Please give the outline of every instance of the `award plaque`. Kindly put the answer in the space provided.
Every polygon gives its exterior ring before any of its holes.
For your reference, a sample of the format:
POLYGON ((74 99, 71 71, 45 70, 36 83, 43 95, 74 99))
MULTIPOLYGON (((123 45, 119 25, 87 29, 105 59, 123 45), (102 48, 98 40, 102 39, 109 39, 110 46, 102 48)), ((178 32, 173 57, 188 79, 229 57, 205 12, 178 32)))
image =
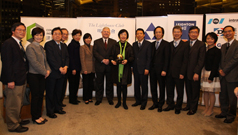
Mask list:
POLYGON ((123 56, 120 54, 117 55, 117 60, 119 64, 121 64, 123 60, 123 56))

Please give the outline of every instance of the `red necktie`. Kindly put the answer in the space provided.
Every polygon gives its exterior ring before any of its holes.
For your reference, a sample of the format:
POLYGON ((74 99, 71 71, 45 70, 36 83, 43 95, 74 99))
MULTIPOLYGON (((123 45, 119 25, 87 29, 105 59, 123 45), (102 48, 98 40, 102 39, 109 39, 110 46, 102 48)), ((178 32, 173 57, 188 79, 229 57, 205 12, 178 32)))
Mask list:
POLYGON ((107 49, 107 40, 105 40, 105 49, 107 49))

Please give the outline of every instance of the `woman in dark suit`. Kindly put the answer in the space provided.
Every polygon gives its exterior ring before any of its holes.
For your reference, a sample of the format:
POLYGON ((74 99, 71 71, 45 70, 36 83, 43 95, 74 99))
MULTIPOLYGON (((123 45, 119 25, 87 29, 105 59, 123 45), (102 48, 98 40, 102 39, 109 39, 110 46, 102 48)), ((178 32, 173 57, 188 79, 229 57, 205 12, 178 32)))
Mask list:
POLYGON ((203 116, 211 116, 213 113, 213 109, 215 102, 215 92, 220 92, 220 87, 219 72, 218 72, 220 60, 221 58, 221 50, 216 47, 216 43, 218 38, 216 34, 213 32, 206 34, 206 36, 207 50, 205 58, 205 65, 202 71, 201 78, 201 88, 204 93, 204 99, 205 109, 202 113, 205 115, 203 116))
POLYGON ((41 116, 42 112, 42 105, 45 87, 45 80, 49 75, 51 71, 51 70, 47 62, 46 56, 45 52, 43 48, 39 43, 43 41, 44 35, 44 30, 38 27, 37 27, 32 30, 32 32, 33 42, 29 45, 27 46, 26 51, 26 55, 29 62, 29 66, 28 81, 30 87, 31 93, 31 111, 32 119, 33 123, 39 124, 43 124, 48 121, 47 120, 42 118, 41 116))
POLYGON ((127 91, 127 85, 130 84, 131 84, 132 80, 131 65, 134 59, 133 49, 131 45, 127 42, 129 35, 127 31, 128 30, 123 29, 119 31, 118 36, 120 41, 115 44, 112 50, 112 52, 109 58, 112 64, 111 73, 111 78, 112 82, 117 84, 117 92, 118 102, 115 107, 116 108, 120 107, 121 105, 121 92, 123 92, 123 105, 124 109, 128 109, 128 106, 126 105, 127 91), (122 59, 117 59, 122 56, 122 59))
POLYGON ((79 42, 81 38, 82 33, 81 30, 77 29, 74 29, 72 33, 72 36, 73 38, 71 42, 68 46, 69 60, 68 80, 69 82, 69 103, 76 105, 81 101, 79 101, 77 100, 77 96, 79 84, 80 76, 81 67, 80 56, 80 44, 79 42))
POLYGON ((83 37, 84 45, 80 47, 80 56, 82 67, 82 71, 81 71, 83 78, 83 99, 86 105, 87 104, 90 102, 94 102, 92 100, 93 80, 95 76, 95 69, 94 62, 93 51, 93 47, 94 46, 90 45, 92 40, 92 36, 88 33, 86 33, 83 37))

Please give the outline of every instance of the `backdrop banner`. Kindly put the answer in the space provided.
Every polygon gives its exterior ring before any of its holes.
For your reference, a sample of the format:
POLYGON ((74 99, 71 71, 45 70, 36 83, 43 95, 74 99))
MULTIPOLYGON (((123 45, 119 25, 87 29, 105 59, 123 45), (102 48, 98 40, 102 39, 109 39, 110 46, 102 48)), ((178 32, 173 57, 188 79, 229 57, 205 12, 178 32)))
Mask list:
POLYGON ((198 39, 201 40, 202 40, 203 23, 203 15, 195 14, 197 15, 192 14, 194 15, 186 15, 179 14, 175 15, 168 15, 168 23, 167 32, 169 36, 168 35, 168 40, 171 41, 173 40, 172 34, 172 30, 174 26, 178 25, 182 27, 182 33, 183 31, 182 40, 186 41, 189 40, 188 34, 189 30, 189 28, 193 26, 198 26, 196 27, 200 28, 200 31, 198 39))
POLYGON ((141 28, 145 31, 145 39, 151 42, 153 42, 155 40, 154 35, 154 29, 158 26, 159 26, 163 27, 165 31, 164 35, 164 39, 166 40, 168 39, 167 36, 167 16, 160 16, 162 17, 156 16, 158 17, 154 16, 156 17, 138 17, 134 18, 136 19, 136 29, 141 28))
POLYGON ((205 33, 214 32, 217 34, 218 38, 217 44, 216 44, 219 49, 223 43, 227 42, 223 35, 223 28, 228 25, 230 25, 234 27, 235 29, 235 36, 236 40, 238 37, 237 33, 238 21, 238 13, 221 13, 217 14, 206 14, 206 29, 205 33))

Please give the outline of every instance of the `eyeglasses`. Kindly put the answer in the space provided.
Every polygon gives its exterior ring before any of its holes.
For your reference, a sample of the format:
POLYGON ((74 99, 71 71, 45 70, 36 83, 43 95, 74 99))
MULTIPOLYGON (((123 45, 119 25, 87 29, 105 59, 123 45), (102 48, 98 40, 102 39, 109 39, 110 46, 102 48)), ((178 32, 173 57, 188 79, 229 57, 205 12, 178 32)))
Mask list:
POLYGON ((16 29, 16 30, 21 32, 21 31, 25 32, 27 30, 25 29, 16 29))

